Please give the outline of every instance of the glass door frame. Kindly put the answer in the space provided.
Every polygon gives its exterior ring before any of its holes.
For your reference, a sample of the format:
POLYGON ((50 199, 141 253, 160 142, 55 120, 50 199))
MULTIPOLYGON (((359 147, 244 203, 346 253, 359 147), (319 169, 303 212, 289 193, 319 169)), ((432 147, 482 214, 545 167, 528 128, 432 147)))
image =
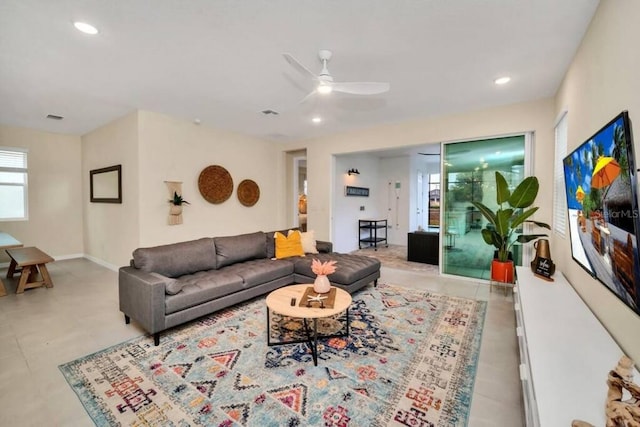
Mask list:
MULTIPOLYGON (((445 146, 451 144, 474 141, 519 136, 524 136, 524 177, 531 176, 534 170, 534 165, 533 161, 534 155, 534 143, 535 135, 533 131, 519 132, 497 135, 468 138, 459 140, 445 141, 441 142, 440 151, 440 172, 441 190, 442 188, 442 183, 445 172, 445 146)), ((439 253, 439 274, 444 277, 456 278, 457 279, 488 284, 490 280, 462 276, 443 272, 444 248, 446 241, 443 236, 442 220, 440 224, 439 253)), ((528 265, 532 259, 532 252, 531 245, 524 245, 522 253, 522 265, 528 265)), ((445 211, 444 192, 440 191, 440 219, 445 218, 445 211)), ((524 233, 531 233, 531 225, 525 224, 524 233)))

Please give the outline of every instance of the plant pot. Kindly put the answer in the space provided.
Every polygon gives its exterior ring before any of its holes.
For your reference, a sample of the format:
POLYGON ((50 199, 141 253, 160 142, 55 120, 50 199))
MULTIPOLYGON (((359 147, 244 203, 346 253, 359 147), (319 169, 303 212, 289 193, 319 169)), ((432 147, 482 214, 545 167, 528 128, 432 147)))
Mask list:
POLYGON ((170 209, 170 215, 180 215, 182 212, 182 206, 180 205, 175 205, 171 204, 170 209))
POLYGON ((314 287, 314 292, 321 294, 327 293, 330 291, 331 287, 330 282, 327 276, 325 275, 319 275, 315 278, 313 289, 314 287))
POLYGON ((494 259, 491 265, 491 280, 503 283, 514 283, 514 266, 513 261, 507 260, 509 261, 504 262, 494 259))
MULTIPOLYGON (((514 261, 513 257, 513 253, 510 251, 507 253, 508 255, 507 259, 510 261, 514 261)), ((498 259, 498 252, 496 249, 493 254, 493 259, 496 260, 498 259)))

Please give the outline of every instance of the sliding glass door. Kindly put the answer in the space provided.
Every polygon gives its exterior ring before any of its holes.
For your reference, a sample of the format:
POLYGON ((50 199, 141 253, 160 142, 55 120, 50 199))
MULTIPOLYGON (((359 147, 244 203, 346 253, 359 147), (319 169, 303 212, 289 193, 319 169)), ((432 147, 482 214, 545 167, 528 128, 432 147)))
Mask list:
MULTIPOLYGON (((495 172, 498 171, 504 175, 512 190, 525 175, 525 135, 509 137, 443 144, 442 204, 441 233, 442 255, 442 273, 488 280, 494 248, 485 243, 481 234, 481 229, 487 227, 487 221, 474 206, 471 202, 478 201, 493 209, 497 208, 495 178, 495 172)), ((521 246, 514 246, 514 261, 519 265, 521 260, 521 246)))

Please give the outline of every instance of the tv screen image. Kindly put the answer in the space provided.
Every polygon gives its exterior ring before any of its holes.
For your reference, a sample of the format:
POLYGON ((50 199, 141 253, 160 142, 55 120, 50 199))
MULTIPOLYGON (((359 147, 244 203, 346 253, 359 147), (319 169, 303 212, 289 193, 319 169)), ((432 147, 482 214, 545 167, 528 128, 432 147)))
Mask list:
POLYGON ((636 189, 636 182, 631 124, 627 112, 623 111, 566 157, 563 161, 572 253, 574 260, 601 282, 636 313, 640 314, 640 261, 637 244, 638 234, 640 230, 636 189))

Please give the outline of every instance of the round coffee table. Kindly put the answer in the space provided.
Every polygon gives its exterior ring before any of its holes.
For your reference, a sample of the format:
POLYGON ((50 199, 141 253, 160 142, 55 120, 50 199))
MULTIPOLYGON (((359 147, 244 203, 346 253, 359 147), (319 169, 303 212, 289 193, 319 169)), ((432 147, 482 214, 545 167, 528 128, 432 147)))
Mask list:
MULTIPOLYGON (((339 288, 332 287, 336 292, 333 308, 321 308, 319 302, 325 300, 320 300, 316 302, 312 302, 311 307, 303 306, 299 306, 300 302, 308 287, 313 287, 313 284, 299 284, 287 286, 273 291, 266 297, 267 313, 267 342, 268 346, 289 344, 303 342, 308 342, 309 346, 311 350, 315 366, 317 366, 318 353, 317 348, 318 335, 317 326, 317 320, 320 318, 326 318, 346 311, 346 334, 332 335, 323 335, 324 338, 349 335, 349 307, 352 301, 351 295, 347 292, 339 288), (270 340, 270 310, 286 316, 303 319, 307 340, 280 342, 272 343, 270 340), (307 323, 307 319, 313 319, 313 330, 311 331, 307 323)), ((320 294, 322 298, 328 294, 320 294)))

